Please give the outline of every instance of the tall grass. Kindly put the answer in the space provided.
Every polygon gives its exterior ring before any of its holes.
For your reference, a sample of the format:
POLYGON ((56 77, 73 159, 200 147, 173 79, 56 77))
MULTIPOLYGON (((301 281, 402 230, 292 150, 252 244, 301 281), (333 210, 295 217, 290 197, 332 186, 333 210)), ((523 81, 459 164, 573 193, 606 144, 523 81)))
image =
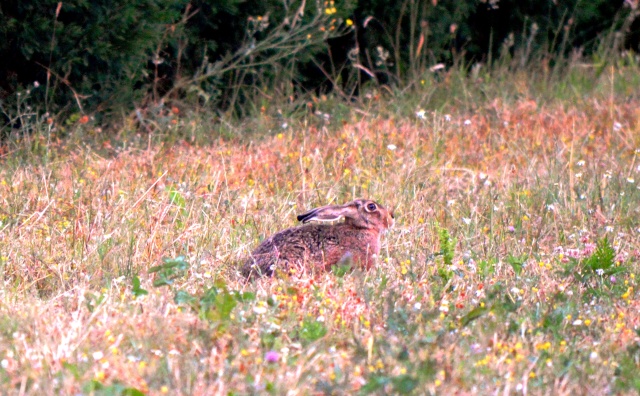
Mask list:
POLYGON ((638 285, 639 119, 637 66, 631 56, 600 72, 575 63, 561 77, 541 74, 544 68, 529 71, 481 70, 470 80, 455 69, 428 78, 409 95, 374 91, 349 107, 329 97, 311 104, 312 110, 279 118, 269 111, 243 123, 209 124, 201 113, 177 109, 149 135, 127 125, 114 137, 105 137, 91 119, 76 119, 60 125, 34 119, 24 124, 33 133, 14 134, 4 143, 0 169, 0 266, 2 277, 0 315, 0 382, 8 394, 139 392, 154 394, 284 393, 296 389, 303 393, 494 393, 621 393, 638 391, 638 285), (350 200, 363 195, 395 208, 397 224, 385 237, 379 264, 371 271, 342 272, 245 282, 237 272, 244 257, 266 236, 295 224, 294 215, 317 205, 350 200))

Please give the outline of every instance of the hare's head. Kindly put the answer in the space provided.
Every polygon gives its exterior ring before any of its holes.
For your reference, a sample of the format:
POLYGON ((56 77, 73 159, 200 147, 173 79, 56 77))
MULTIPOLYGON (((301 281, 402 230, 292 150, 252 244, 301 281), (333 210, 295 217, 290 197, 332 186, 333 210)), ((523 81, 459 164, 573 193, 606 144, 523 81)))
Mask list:
POLYGON ((330 205, 316 208, 297 216, 298 220, 304 223, 311 221, 334 221, 344 217, 345 223, 357 228, 372 229, 380 232, 393 226, 394 220, 393 213, 374 201, 363 199, 358 199, 342 205, 330 205))

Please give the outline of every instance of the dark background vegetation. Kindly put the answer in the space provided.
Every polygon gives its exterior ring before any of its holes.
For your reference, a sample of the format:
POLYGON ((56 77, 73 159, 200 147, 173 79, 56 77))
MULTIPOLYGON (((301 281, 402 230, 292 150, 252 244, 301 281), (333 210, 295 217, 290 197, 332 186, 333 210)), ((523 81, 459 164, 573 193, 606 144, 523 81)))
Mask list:
POLYGON ((441 62, 446 68, 457 66, 469 69, 478 62, 491 65, 500 61, 512 69, 537 64, 551 66, 574 58, 605 62, 625 50, 637 53, 640 30, 637 1, 521 0, 472 1, 404 0, 347 0, 343 2, 325 2, 318 11, 315 2, 307 1, 304 14, 298 13, 299 3, 292 2, 287 9, 281 0, 73 0, 62 2, 51 0, 5 0, 0 5, 0 94, 5 124, 19 122, 10 110, 20 106, 18 94, 28 92, 30 108, 62 116, 89 114, 103 120, 161 103, 172 102, 196 106, 241 117, 248 115, 273 93, 290 99, 318 93, 337 92, 346 99, 355 99, 366 84, 385 84, 391 87, 407 87, 433 75, 430 69, 441 62), (326 33, 320 42, 298 43, 294 52, 280 40, 255 56, 242 55, 280 27, 283 38, 305 24, 326 33), (213 73, 207 78, 194 78, 213 65, 230 65, 229 69, 213 73), (280 23, 300 19, 298 25, 280 23))

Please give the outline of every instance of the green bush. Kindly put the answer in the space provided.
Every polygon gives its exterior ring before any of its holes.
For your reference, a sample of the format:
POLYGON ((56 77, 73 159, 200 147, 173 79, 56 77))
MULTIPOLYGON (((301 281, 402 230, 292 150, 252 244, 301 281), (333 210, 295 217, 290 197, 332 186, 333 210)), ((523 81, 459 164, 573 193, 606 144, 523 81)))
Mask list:
POLYGON ((103 109, 114 104, 128 103, 141 100, 146 94, 144 83, 149 79, 149 64, 153 50, 179 19, 187 0, 109 0, 56 2, 52 0, 33 1, 10 1, 3 4, 0 14, 0 57, 12 60, 0 66, 0 78, 3 82, 3 91, 0 95, 5 96, 20 90, 37 80, 44 87, 49 80, 48 89, 33 91, 33 100, 45 105, 47 111, 55 111, 75 103, 90 109, 103 109))
MULTIPOLYGON (((605 61, 620 48, 637 14, 622 2, 562 0, 531 1, 499 0, 445 2, 436 0, 354 0, 313 2, 240 0, 94 0, 72 0, 65 2, 50 0, 7 0, 0 7, 0 59, 11 60, 0 63, 0 107, 6 113, 17 106, 16 94, 30 87, 37 81, 41 88, 31 91, 29 99, 38 113, 92 113, 99 117, 110 114, 129 114, 133 108, 145 109, 171 101, 185 101, 241 116, 251 114, 250 107, 259 108, 259 101, 272 101, 273 97, 294 98, 325 83, 330 87, 341 86, 348 95, 362 86, 363 76, 374 76, 380 82, 405 86, 432 75, 429 69, 440 62, 451 65, 502 58, 515 66, 570 53, 577 49, 605 61), (332 51, 324 50, 329 42, 332 51)), ((14 125, 18 118, 5 115, 14 125)))

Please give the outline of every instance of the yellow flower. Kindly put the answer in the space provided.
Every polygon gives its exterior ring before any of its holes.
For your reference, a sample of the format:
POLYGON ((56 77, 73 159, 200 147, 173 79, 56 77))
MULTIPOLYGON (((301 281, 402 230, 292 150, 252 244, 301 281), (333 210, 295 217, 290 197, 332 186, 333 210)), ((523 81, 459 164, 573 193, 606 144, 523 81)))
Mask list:
POLYGON ((351 26, 353 25, 353 21, 350 19, 348 19, 345 21, 347 26, 351 26))

